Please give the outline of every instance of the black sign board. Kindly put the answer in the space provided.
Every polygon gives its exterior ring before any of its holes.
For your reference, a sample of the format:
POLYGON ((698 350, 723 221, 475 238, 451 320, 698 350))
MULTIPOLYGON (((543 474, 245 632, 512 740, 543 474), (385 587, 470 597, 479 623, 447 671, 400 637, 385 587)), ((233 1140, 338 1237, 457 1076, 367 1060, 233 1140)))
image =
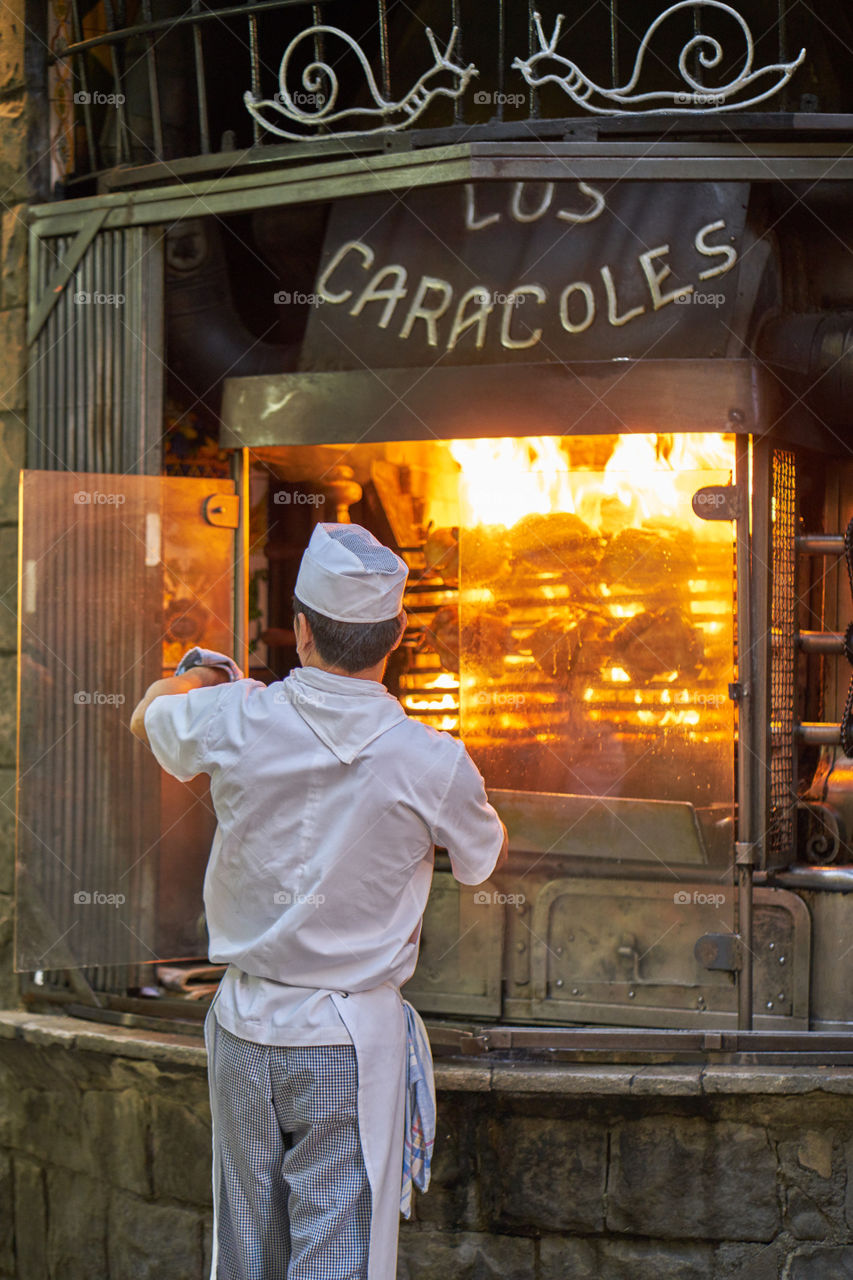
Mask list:
POLYGON ((747 184, 535 182, 490 182, 413 190, 403 198, 375 196, 338 201, 330 218, 303 350, 303 369, 457 365, 555 361, 568 363, 619 358, 722 356, 729 343, 744 235, 748 189, 747 184))

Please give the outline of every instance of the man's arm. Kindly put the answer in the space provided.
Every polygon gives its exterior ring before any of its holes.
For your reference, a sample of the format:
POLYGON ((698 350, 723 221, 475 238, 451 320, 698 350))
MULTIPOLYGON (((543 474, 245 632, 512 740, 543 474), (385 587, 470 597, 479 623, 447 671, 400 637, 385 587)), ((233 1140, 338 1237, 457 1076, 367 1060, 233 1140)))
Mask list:
POLYGON ((152 701, 159 696, 186 693, 197 688, 229 682, 229 674, 221 668, 196 665, 184 674, 165 678, 152 683, 134 710, 131 718, 130 727, 132 733, 145 744, 149 745, 144 722, 145 712, 152 701))

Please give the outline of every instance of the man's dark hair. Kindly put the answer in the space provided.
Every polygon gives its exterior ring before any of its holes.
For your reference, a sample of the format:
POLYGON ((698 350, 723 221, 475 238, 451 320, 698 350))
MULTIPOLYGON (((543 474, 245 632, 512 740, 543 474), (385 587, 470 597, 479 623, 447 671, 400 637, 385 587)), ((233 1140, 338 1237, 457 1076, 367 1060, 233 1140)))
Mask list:
POLYGON ((356 623, 336 621, 311 609, 294 596, 293 601, 294 619, 298 613, 303 614, 309 624, 320 657, 329 665, 354 673, 374 666, 392 651, 399 636, 401 627, 401 615, 385 621, 366 623, 356 623))

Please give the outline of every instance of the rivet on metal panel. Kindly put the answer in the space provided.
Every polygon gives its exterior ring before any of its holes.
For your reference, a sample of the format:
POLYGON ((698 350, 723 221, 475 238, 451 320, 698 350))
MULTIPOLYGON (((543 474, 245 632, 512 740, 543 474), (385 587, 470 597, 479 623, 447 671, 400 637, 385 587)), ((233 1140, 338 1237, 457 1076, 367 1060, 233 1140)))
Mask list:
POLYGON ((554 985, 558 988, 562 988, 564 984, 564 980, 562 979, 557 979, 554 985))

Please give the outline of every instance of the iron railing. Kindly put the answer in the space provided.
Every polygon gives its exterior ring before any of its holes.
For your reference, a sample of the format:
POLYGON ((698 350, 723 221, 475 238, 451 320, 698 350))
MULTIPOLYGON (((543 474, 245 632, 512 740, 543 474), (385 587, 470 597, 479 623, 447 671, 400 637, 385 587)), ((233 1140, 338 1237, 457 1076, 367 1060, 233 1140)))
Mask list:
POLYGON ((396 0, 266 0, 209 7, 203 0, 141 0, 133 22, 126 0, 108 0, 87 12, 85 0, 53 0, 66 16, 51 34, 51 99, 63 138, 60 183, 83 182, 106 170, 197 157, 272 144, 343 136, 361 145, 373 138, 450 131, 467 138, 512 123, 522 138, 552 133, 545 125, 560 120, 647 122, 654 109, 663 132, 694 117, 739 112, 840 112, 853 109, 853 95, 842 65, 853 44, 853 23, 826 0, 814 0, 808 24, 792 0, 737 0, 738 21, 718 0, 560 0, 491 0, 423 0, 405 5, 396 0), (754 69, 793 68, 761 82, 771 93, 758 105, 751 85, 728 97, 720 89, 741 74, 750 38, 754 41, 754 69), (286 87, 278 79, 285 50, 292 49, 286 87), (244 99, 247 93, 265 108, 252 114, 244 99), (633 74, 646 37, 640 76, 633 74))

